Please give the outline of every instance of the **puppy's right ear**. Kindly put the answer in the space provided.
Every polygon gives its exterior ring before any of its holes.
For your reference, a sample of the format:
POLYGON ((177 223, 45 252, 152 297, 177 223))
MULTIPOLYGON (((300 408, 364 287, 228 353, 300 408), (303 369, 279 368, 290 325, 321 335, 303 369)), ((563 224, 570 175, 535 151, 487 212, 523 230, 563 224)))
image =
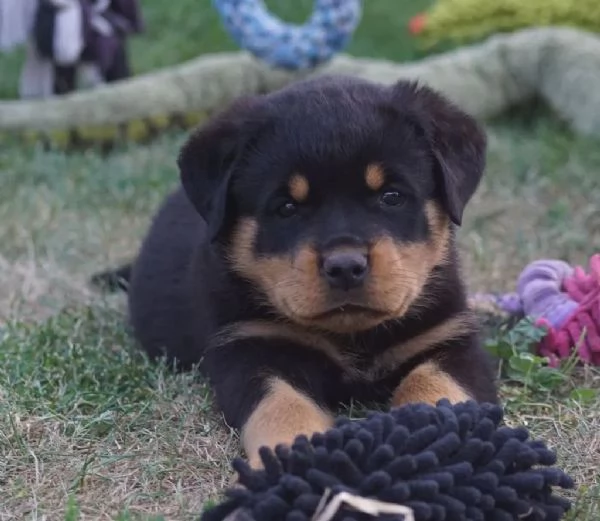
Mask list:
POLYGON ((182 147, 177 162, 183 187, 190 201, 207 223, 209 238, 213 242, 223 227, 227 215, 229 199, 229 187, 233 173, 251 144, 256 138, 265 120, 259 109, 259 99, 255 97, 240 98, 205 125, 196 130, 182 147))

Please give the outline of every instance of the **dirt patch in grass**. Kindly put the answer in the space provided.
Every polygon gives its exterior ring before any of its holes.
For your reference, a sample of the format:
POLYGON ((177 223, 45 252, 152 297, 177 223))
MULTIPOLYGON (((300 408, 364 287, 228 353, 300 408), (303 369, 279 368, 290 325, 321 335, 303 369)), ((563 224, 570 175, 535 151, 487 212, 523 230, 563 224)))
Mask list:
POLYGON ((0 169, 3 179, 3 188, 0 192, 0 280, 3 290, 0 294, 0 323, 14 317, 24 320, 46 318, 66 305, 90 302, 91 290, 87 282, 92 273, 134 255, 151 216, 164 196, 179 181, 174 159, 183 136, 166 137, 148 147, 130 148, 106 158, 89 152, 81 154, 46 153, 39 149, 8 149, 0 158, 0 169))
POLYGON ((12 261, 0 256, 0 287, 2 291, 0 295, 0 326, 12 317, 32 318, 42 320, 50 317, 59 309, 65 306, 86 303, 90 302, 95 295, 88 286, 86 278, 66 272, 59 266, 46 259, 37 260, 34 256, 28 257, 21 257, 16 260, 12 261))
POLYGON ((142 411, 124 413, 107 411, 98 418, 90 418, 87 424, 59 416, 25 417, 13 412, 11 432, 4 435, 3 443, 12 445, 12 450, 3 451, 5 480, 2 487, 7 493, 0 502, 0 519, 63 519, 70 498, 75 499, 83 519, 113 519, 119 511, 147 515, 161 515, 169 519, 195 519, 208 499, 215 498, 226 483, 228 472, 227 464, 237 449, 234 438, 207 417, 201 398, 141 406, 142 411))
MULTIPOLYGON (((10 149, 0 157, 3 185, 0 195, 0 288, 0 405, 0 519, 61 519, 74 509, 81 519, 127 519, 135 515, 161 514, 167 519, 192 519, 205 502, 215 497, 230 477, 228 463, 239 451, 238 441, 211 407, 210 393, 190 376, 175 376, 147 363, 132 346, 124 324, 124 297, 100 297, 85 284, 90 274, 132 257, 160 200, 178 183, 174 160, 183 135, 171 135, 145 147, 124 149, 105 159, 91 153, 70 155, 26 149, 10 149), (55 314, 66 307, 76 311, 55 314)), ((486 179, 467 212, 465 227, 458 232, 464 255, 464 270, 472 291, 511 291, 523 266, 536 258, 559 257, 573 263, 585 263, 600 240, 600 214, 596 202, 600 200, 600 150, 595 143, 573 138, 559 125, 541 116, 534 123, 498 122, 490 127, 489 165, 486 179)), ((572 519, 591 521, 598 518, 600 405, 574 401, 565 394, 529 394, 504 388, 509 421, 527 425, 535 435, 548 440, 559 451, 560 461, 583 487, 572 519)), ((600 388, 596 373, 578 375, 579 385, 600 388)))

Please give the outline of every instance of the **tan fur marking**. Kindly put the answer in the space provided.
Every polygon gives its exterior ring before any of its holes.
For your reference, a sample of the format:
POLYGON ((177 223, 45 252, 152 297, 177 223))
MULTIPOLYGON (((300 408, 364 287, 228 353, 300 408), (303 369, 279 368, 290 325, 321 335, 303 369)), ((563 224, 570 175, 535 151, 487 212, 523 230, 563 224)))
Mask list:
POLYGON ((419 297, 428 278, 434 267, 444 262, 448 252, 450 231, 448 218, 435 202, 428 201, 425 208, 431 235, 429 241, 416 243, 397 243, 392 238, 386 237, 378 241, 372 248, 370 253, 372 278, 377 282, 370 288, 369 299, 375 307, 390 310, 391 319, 403 316, 414 301, 419 297))
POLYGON ((426 362, 416 367, 413 371, 412 370, 396 389, 392 398, 391 406, 395 407, 411 403, 426 403, 434 406, 441 399, 447 399, 452 403, 456 403, 466 401, 471 398, 465 390, 448 374, 440 369, 436 363, 432 362, 426 362))
POLYGON ((261 461, 258 454, 259 448, 263 446, 274 448, 279 444, 291 444, 297 435, 304 434, 310 437, 313 433, 325 431, 333 425, 333 417, 307 396, 295 389, 291 385, 279 378, 272 378, 269 383, 269 389, 266 395, 255 409, 242 429, 241 436, 243 446, 251 466, 255 468, 261 468, 261 461))
POLYGON ((278 323, 259 320, 255 321, 241 321, 233 324, 221 330, 211 344, 211 349, 221 346, 239 339, 254 338, 282 338, 305 347, 322 352, 341 368, 352 371, 353 359, 343 354, 341 349, 318 333, 305 330, 292 324, 278 323))
POLYGON ((450 221, 446 213, 440 208, 439 204, 433 201, 428 201, 425 206, 425 210, 431 234, 431 238, 428 243, 431 249, 433 265, 438 265, 442 263, 447 259, 450 235, 450 221))
POLYGON ((433 268, 443 262, 447 256, 450 236, 449 219, 435 202, 427 202, 426 211, 431 235, 428 241, 404 244, 395 242, 391 237, 383 237, 372 246, 369 252, 371 271, 365 290, 366 296, 365 301, 360 303, 378 311, 378 314, 367 313, 353 314, 338 313, 323 319, 315 316, 331 308, 329 289, 319 273, 319 255, 310 244, 303 244, 295 251, 281 256, 255 257, 254 245, 258 227, 256 221, 248 218, 240 221, 234 233, 229 257, 234 270, 263 290, 266 302, 299 325, 341 333, 351 333, 372 328, 385 321, 402 317, 420 294, 433 268))
POLYGON ((375 164, 370 164, 365 171, 365 181, 368 188, 374 191, 377 191, 381 189, 385 182, 385 175, 382 169, 379 165, 375 164))
POLYGON ((370 378, 375 379, 388 372, 392 371, 415 356, 427 351, 441 344, 442 342, 451 340, 465 335, 474 331, 476 326, 472 312, 466 312, 454 316, 421 334, 407 341, 391 347, 382 353, 377 359, 370 372, 370 378))
POLYGON ((304 245, 296 251, 288 255, 264 257, 256 257, 253 250, 257 229, 257 223, 252 219, 241 220, 233 236, 232 249, 230 253, 233 269, 263 290, 266 295, 268 303, 272 305, 285 315, 296 320, 303 316, 308 316, 324 307, 326 303, 326 293, 319 273, 318 254, 310 245, 304 245))
POLYGON ((306 201, 308 197, 310 189, 309 183, 306 177, 300 174, 294 174, 290 179, 288 185, 291 197, 297 202, 301 203, 306 201))

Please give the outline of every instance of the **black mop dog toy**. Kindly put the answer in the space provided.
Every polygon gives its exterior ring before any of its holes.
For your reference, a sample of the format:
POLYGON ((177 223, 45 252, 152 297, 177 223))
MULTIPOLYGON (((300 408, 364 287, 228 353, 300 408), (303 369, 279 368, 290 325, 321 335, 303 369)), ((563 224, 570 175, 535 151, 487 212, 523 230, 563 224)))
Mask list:
POLYGON ((325 433, 297 437, 291 448, 260 449, 265 470, 252 470, 244 460, 236 459, 233 464, 242 486, 229 489, 224 502, 204 512, 201 521, 220 521, 227 518, 239 521, 364 521, 376 518, 403 521, 559 521, 570 508, 570 500, 554 494, 553 487, 574 488, 573 480, 563 471, 555 467, 556 457, 543 441, 530 440, 527 428, 502 426, 503 410, 499 406, 469 402, 453 405, 444 399, 435 406, 421 404, 407 405, 386 413, 373 411, 363 420, 338 419, 334 427, 325 433))

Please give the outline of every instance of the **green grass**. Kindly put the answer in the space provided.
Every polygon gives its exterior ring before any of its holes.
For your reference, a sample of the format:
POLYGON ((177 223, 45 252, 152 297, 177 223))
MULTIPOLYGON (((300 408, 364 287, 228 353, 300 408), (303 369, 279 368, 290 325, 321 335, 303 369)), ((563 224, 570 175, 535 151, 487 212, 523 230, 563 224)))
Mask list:
POLYGON ((220 426, 212 410, 209 390, 192 374, 175 376, 158 365, 150 363, 131 346, 120 315, 105 310, 81 308, 75 311, 64 311, 41 325, 8 324, 0 342, 0 452, 2 459, 0 478, 5 493, 0 497, 0 517, 19 514, 29 519, 51 518, 80 519, 86 514, 96 519, 109 512, 143 512, 145 506, 163 496, 169 497, 169 504, 160 513, 166 516, 188 512, 190 517, 221 486, 230 454, 228 449, 233 437, 220 426), (187 493, 191 485, 195 493, 187 493))
MULTIPOLYGON (((0 520, 161 519, 192 520, 207 502, 215 500, 230 478, 229 461, 240 452, 236 434, 225 427, 218 412, 213 409, 210 392, 195 375, 176 375, 148 362, 134 347, 124 323, 125 303, 122 295, 100 296, 87 285, 89 274, 133 256, 157 206, 178 181, 174 158, 185 135, 174 132, 144 147, 127 146, 105 158, 91 152, 69 154, 16 145, 2 150, 0 166, 0 398, 0 520)), ((600 148, 597 141, 577 138, 543 109, 530 106, 489 124, 488 174, 468 210, 459 238, 464 256, 464 271, 472 291, 510 291, 524 265, 537 258, 560 257, 572 263, 585 263, 600 243, 600 183, 600 148)), ((524 356, 523 341, 503 337, 490 340, 505 353, 504 365, 520 370, 504 373, 502 391, 510 424, 524 424, 558 451, 560 462, 580 483, 579 497, 570 520, 595 521, 600 515, 600 434, 599 373, 589 368, 570 368, 550 378, 541 361, 524 356)), ((132 58, 136 72, 144 72, 213 51, 236 49, 221 27, 209 2, 144 0, 149 32, 132 40, 132 58)), ((407 20, 428 2, 379 0, 365 3, 364 19, 349 50, 356 55, 412 60, 421 56, 405 30, 407 20)), ((21 56, 0 56, 0 96, 14 98, 21 56)), ((290 19, 299 20, 312 4, 309 0, 269 2, 290 19)))

